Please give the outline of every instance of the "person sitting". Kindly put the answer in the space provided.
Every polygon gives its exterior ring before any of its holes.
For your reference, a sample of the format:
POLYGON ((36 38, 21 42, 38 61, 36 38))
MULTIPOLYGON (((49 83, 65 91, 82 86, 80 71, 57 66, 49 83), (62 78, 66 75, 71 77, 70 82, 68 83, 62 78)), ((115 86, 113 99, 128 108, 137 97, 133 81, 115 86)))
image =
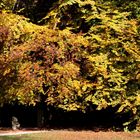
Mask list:
POLYGON ((19 129, 20 127, 20 123, 18 121, 17 117, 13 116, 12 119, 12 129, 15 130, 19 129))

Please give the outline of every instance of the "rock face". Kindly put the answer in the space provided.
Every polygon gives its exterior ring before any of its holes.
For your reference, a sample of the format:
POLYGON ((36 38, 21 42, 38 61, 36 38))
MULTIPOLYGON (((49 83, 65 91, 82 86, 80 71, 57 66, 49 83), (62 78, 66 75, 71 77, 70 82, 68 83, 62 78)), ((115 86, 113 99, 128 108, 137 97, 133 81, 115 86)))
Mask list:
POLYGON ((12 129, 15 130, 19 129, 20 125, 20 123, 18 121, 17 117, 13 116, 12 119, 12 129))

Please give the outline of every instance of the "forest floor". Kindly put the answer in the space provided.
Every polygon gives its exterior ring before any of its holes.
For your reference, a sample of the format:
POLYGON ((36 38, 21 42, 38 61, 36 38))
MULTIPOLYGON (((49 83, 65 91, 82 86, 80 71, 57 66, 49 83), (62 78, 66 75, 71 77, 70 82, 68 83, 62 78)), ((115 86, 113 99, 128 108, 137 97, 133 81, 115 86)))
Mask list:
POLYGON ((101 131, 97 132, 91 131, 83 131, 65 130, 47 130, 27 129, 23 130, 25 129, 21 130, 14 131, 10 130, 0 130, 0 140, 140 140, 140 133, 128 132, 110 132, 112 131, 105 132, 101 131))

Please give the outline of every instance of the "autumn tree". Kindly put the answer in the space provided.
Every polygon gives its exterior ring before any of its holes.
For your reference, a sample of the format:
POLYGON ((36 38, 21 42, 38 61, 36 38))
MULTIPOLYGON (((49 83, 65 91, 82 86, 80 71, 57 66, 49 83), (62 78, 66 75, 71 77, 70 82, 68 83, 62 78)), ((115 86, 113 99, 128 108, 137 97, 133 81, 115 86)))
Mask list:
MULTIPOLYGON (((135 11, 135 16, 132 16, 134 12, 127 10, 131 8, 131 4, 137 4, 132 2, 127 9, 127 3, 122 1, 114 2, 116 1, 82 0, 59 0, 49 6, 45 14, 43 13, 36 22, 37 24, 42 23, 44 24, 41 26, 28 22, 35 20, 31 16, 27 15, 28 11, 26 8, 22 11, 25 16, 30 17, 30 19, 15 14, 3 12, 0 15, 0 46, 1 44, 0 53, 0 95, 0 104, 18 102, 19 104, 30 105, 35 105, 40 102, 44 102, 49 105, 69 111, 75 110, 86 112, 87 108, 94 106, 98 110, 118 107, 117 113, 120 115, 128 111, 131 115, 130 120, 124 124, 126 128, 133 122, 135 121, 139 122, 140 115, 139 111, 140 103, 139 104, 140 96, 140 47, 139 36, 140 30, 138 14, 135 11)), ((31 5, 28 5, 29 13, 33 15, 33 10, 37 5, 31 8, 31 5)))

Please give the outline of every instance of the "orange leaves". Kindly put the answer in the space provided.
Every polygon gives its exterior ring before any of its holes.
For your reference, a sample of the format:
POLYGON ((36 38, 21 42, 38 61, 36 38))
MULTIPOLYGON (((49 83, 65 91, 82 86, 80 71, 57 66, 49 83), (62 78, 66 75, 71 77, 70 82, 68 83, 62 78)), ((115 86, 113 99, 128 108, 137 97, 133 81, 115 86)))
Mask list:
POLYGON ((20 65, 19 70, 19 77, 21 77, 21 79, 24 78, 26 78, 24 79, 29 81, 30 80, 30 76, 31 76, 30 70, 32 66, 31 63, 26 62, 28 63, 24 63, 20 65))
MULTIPOLYGON (((9 30, 6 26, 0 25, 0 43, 4 42, 7 38, 9 33, 9 30)), ((1 46, 2 48, 2 45, 1 46)))
MULTIPOLYGON (((81 52, 81 47, 85 48, 84 47, 88 45, 88 41, 87 41, 80 35, 76 36, 76 35, 66 31, 59 31, 51 30, 44 26, 41 27, 33 25, 20 19, 17 26, 17 20, 16 18, 14 26, 11 19, 5 19, 11 22, 9 24, 13 37, 9 37, 11 44, 10 48, 7 53, 6 62, 9 63, 12 68, 13 72, 13 76, 15 81, 11 81, 11 85, 8 87, 4 87, 9 89, 6 90, 6 96, 7 100, 17 100, 23 104, 35 104, 35 102, 39 101, 39 94, 43 94, 48 96, 48 103, 52 103, 56 104, 63 103, 63 99, 72 98, 73 102, 76 97, 74 94, 73 88, 75 88, 76 92, 80 89, 80 83, 77 79, 80 74, 80 70, 78 62, 81 56, 82 55, 78 53, 81 52), (44 90, 44 86, 48 86, 48 90, 44 90), (24 40, 21 36, 25 33, 24 40), (27 29, 31 27, 31 31, 27 29), (28 97, 28 101, 24 101, 28 97), (11 99, 12 95, 15 96, 11 99), (18 26, 21 24, 21 27, 18 26)), ((4 75, 9 73, 9 66, 5 71, 4 75)))

